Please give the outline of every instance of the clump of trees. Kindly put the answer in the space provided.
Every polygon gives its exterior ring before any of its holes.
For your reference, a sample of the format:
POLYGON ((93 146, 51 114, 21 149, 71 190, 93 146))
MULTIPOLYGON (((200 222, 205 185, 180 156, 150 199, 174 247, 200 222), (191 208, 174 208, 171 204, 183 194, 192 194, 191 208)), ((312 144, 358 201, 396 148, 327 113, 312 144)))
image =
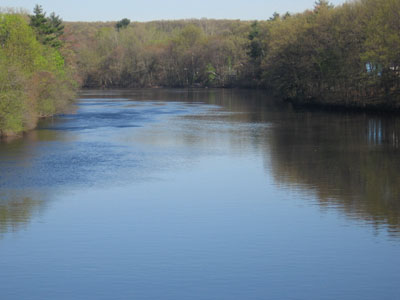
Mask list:
POLYGON ((30 16, 30 25, 26 15, 10 12, 0 14, 0 136, 17 134, 35 127, 37 122, 38 118, 51 116, 62 111, 65 107, 67 102, 74 97, 75 85, 71 70, 66 65, 61 51, 62 44, 59 39, 63 29, 61 19, 53 14, 46 18, 41 8, 37 5, 34 15, 30 16))
POLYGON ((64 38, 76 54, 83 85, 87 87, 149 87, 154 86, 177 87, 205 86, 222 87, 251 87, 266 88, 281 97, 303 102, 353 106, 400 106, 400 24, 400 0, 358 0, 335 7, 325 0, 316 1, 314 8, 301 13, 280 15, 276 13, 268 20, 255 22, 232 20, 207 20, 158 21, 144 23, 134 22, 124 19, 116 23, 67 23, 64 38))
POLYGON ((268 34, 268 38, 264 40, 263 47, 267 52, 262 64, 264 86, 271 89, 281 96, 303 102, 308 102, 352 106, 375 106, 400 107, 400 0, 363 0, 347 3, 335 8, 326 1, 320 0, 316 4, 314 9, 303 13, 285 18, 278 18, 267 23, 265 29, 268 34))
POLYGON ((130 23, 130 20, 126 18, 122 19, 121 21, 117 22, 115 26, 118 31, 122 29, 127 27, 130 23))
POLYGON ((238 74, 248 60, 245 48, 248 42, 246 22, 221 20, 204 20, 160 21, 143 23, 133 22, 125 27, 121 26, 123 20, 116 23, 67 23, 64 38, 66 42, 75 51, 79 70, 85 87, 152 87, 156 86, 175 87, 202 86, 232 86, 237 84, 238 74))

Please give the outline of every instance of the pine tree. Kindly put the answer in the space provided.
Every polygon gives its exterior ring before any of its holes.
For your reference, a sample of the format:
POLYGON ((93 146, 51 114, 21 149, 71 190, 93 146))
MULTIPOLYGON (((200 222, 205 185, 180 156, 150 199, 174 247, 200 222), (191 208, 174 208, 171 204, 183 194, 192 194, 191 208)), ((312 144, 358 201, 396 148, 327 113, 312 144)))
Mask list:
POLYGON ((46 17, 46 13, 45 13, 40 5, 36 5, 34 9, 34 15, 30 15, 30 26, 34 28, 36 32, 38 40, 43 44, 48 45, 55 48, 61 48, 62 42, 58 39, 63 33, 64 26, 62 24, 62 19, 54 13, 51 14, 50 17, 46 17))

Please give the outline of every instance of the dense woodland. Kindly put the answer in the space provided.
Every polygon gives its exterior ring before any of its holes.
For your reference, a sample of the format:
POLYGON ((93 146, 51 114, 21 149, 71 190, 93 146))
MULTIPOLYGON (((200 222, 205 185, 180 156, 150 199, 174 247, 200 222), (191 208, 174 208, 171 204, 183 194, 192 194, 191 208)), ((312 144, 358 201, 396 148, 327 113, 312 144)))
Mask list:
POLYGON ((263 88, 282 98, 300 102, 363 107, 400 108, 400 0, 357 0, 335 7, 324 0, 318 0, 313 9, 297 14, 274 14, 270 19, 263 21, 217 20, 202 19, 196 20, 135 22, 125 19, 115 22, 62 22, 54 13, 47 17, 40 7, 36 7, 33 15, 29 16, 19 13, 4 13, 0 15, 0 133, 17 132, 33 127, 38 117, 48 116, 60 111, 72 93, 75 80, 83 87, 102 88, 171 87, 234 87, 263 88))
POLYGON ((294 15, 281 15, 275 13, 268 21, 208 20, 161 21, 142 23, 134 22, 124 19, 117 23, 67 23, 64 38, 76 55, 78 68, 82 75, 83 85, 87 87, 205 87, 255 87, 268 89, 280 97, 299 101, 352 106, 384 106, 391 107, 400 105, 400 0, 361 0, 334 7, 326 1, 319 0, 313 9, 294 15))
POLYGON ((35 127, 39 118, 50 116, 62 111, 68 101, 74 97, 74 81, 69 70, 64 61, 62 43, 59 39, 63 32, 63 26, 59 17, 52 14, 47 18, 41 7, 37 6, 33 15, 29 16, 19 13, 10 12, 0 14, 0 135, 12 135, 35 127))

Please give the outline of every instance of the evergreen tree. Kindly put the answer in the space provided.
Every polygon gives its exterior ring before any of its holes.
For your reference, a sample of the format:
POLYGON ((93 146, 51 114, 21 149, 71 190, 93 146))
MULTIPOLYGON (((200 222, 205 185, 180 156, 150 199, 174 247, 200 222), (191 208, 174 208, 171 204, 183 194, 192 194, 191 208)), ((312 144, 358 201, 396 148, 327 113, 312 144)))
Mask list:
POLYGON ((256 21, 254 22, 253 22, 251 26, 251 30, 248 36, 249 40, 250 40, 249 51, 248 53, 251 58, 256 61, 257 60, 262 57, 264 53, 263 52, 261 41, 259 37, 259 33, 258 22, 256 21))
POLYGON ((54 13, 51 14, 50 17, 46 17, 46 14, 43 9, 40 5, 36 5, 34 9, 34 15, 30 15, 30 26, 34 28, 36 32, 38 40, 43 44, 48 45, 54 48, 61 48, 62 42, 58 39, 63 33, 64 26, 62 24, 62 19, 54 13))

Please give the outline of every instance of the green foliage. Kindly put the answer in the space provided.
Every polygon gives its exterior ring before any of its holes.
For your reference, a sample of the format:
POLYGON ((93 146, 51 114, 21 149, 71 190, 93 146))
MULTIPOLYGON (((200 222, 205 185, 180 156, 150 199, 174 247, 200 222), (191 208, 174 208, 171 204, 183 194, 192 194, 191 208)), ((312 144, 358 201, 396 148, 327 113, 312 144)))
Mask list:
POLYGON ((400 107, 400 78, 399 67, 400 39, 399 22, 400 0, 368 0, 352 3, 348 3, 335 8, 326 1, 321 0, 316 3, 314 10, 295 15, 285 19, 277 19, 269 21, 268 28, 270 38, 266 46, 269 50, 263 61, 263 85, 276 92, 279 96, 295 100, 335 105, 400 107), (367 69, 382 70, 382 72, 372 72, 367 69))
POLYGON ((266 88, 283 98, 317 103, 362 106, 377 105, 400 106, 400 15, 400 0, 360 0, 335 7, 326 0, 318 0, 312 9, 298 14, 275 14, 268 21, 198 20, 140 22, 96 23, 71 23, 67 25, 69 45, 77 57, 78 67, 84 86, 93 87, 140 87, 163 86, 173 87, 212 86, 222 87, 233 86, 266 88))
POLYGON ((279 19, 280 19, 280 14, 276 12, 274 12, 272 16, 269 20, 271 21, 275 21, 279 19))
POLYGON ((0 124, 1 132, 8 135, 13 133, 22 131, 24 128, 23 119, 23 115, 25 107, 25 104, 23 100, 24 94, 20 91, 8 91, 0 94, 0 124))
POLYGON ((206 67, 206 71, 208 75, 207 85, 213 85, 214 82, 217 76, 216 74, 216 70, 209 62, 206 67))
POLYGON ((130 24, 130 20, 126 18, 123 19, 117 22, 115 26, 118 31, 121 29, 126 28, 128 28, 126 27, 130 24))
POLYGON ((322 10, 330 9, 334 8, 334 6, 326 0, 319 0, 315 2, 314 11, 316 13, 317 13, 322 10))
POLYGON ((26 106, 24 95, 21 89, 26 82, 17 69, 11 67, 6 64, 4 58, 0 56, 0 129, 0 133, 5 133, 9 134, 23 130, 23 119, 26 106))
POLYGON ((391 96, 395 93, 398 94, 399 90, 400 72, 400 1, 392 0, 387 0, 378 2, 369 0, 363 1, 365 8, 365 18, 363 21, 366 36, 364 44, 365 48, 361 56, 363 63, 371 65, 378 72, 374 72, 375 78, 371 79, 376 83, 382 85, 386 92, 391 96))
POLYGON ((263 56, 264 56, 264 52, 262 48, 262 43, 259 38, 259 31, 258 22, 256 21, 254 22, 253 22, 251 26, 251 30, 248 37, 250 41, 249 50, 248 54, 253 60, 257 60, 263 56))
POLYGON ((4 55, 8 62, 19 66, 29 72, 34 70, 40 63, 40 56, 41 46, 36 40, 33 31, 19 15, 0 15, 0 34, 2 42, 2 46, 0 50, 4 55))
POLYGON ((112 23, 70 23, 67 28, 74 43, 73 48, 78 59, 78 64, 85 86, 100 87, 128 87, 171 86, 178 87, 211 85, 207 64, 212 65, 215 70, 212 86, 225 86, 230 84, 230 77, 235 78, 239 71, 245 64, 247 58, 244 45, 247 43, 248 25, 239 21, 191 20, 187 21, 166 21, 143 23, 133 23, 124 30, 116 31, 112 23))
MULTIPOLYGON (((69 71, 64 64, 64 60, 59 51, 46 42, 40 43, 37 39, 34 31, 27 22, 25 16, 16 14, 0 14, 0 113, 0 136, 14 134, 33 128, 36 124, 38 118, 52 115, 61 111, 68 99, 72 98, 72 82, 69 71)), ((36 19, 37 24, 41 23, 40 18, 36 19)))
POLYGON ((62 24, 62 19, 54 13, 51 14, 50 17, 46 17, 46 13, 45 13, 40 5, 36 5, 34 9, 34 14, 30 16, 30 25, 35 29, 39 41, 44 44, 56 48, 61 48, 62 44, 59 38, 63 33, 64 27, 62 24))

